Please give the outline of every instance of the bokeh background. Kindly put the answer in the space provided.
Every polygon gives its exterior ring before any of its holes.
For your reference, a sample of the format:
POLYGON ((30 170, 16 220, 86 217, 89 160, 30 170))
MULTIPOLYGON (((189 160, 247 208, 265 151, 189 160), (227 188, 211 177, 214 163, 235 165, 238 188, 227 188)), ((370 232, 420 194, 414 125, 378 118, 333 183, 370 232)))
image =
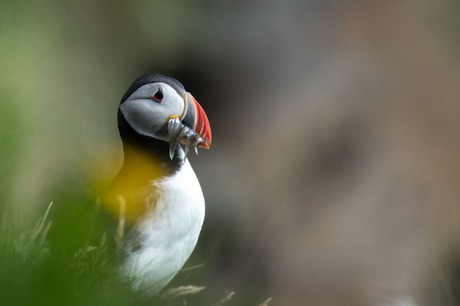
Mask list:
MULTIPOLYGON (((457 305, 455 297, 459 276, 460 179, 460 73, 459 2, 454 0, 352 1, 251 0, 217 1, 124 1, 54 0, 46 1, 2 1, 0 7, 0 197, 2 209, 14 215, 40 216, 52 200, 57 207, 56 190, 75 189, 101 169, 114 176, 123 160, 116 125, 117 104, 133 79, 146 72, 160 72, 178 78, 205 109, 212 124, 213 148, 191 159, 207 199, 207 215, 201 239, 188 265, 205 264, 184 282, 207 287, 197 299, 197 305, 210 305, 230 291, 236 291, 230 305, 258 305, 272 296, 271 305, 457 305)), ((7 224, 17 224, 16 218, 4 214, 7 224)))

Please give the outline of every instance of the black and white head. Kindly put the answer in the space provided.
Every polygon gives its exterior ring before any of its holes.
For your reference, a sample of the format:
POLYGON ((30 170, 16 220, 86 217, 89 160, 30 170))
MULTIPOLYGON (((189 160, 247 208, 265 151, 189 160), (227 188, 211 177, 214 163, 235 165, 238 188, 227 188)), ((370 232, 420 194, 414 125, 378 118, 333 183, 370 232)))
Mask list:
POLYGON ((169 153, 169 158, 172 160, 180 149, 180 144, 185 145, 185 156, 187 156, 189 149, 193 147, 197 153, 197 147, 209 149, 211 145, 211 131, 208 119, 203 109, 189 92, 187 92, 181 83, 173 78, 159 74, 146 74, 136 79, 127 90, 122 99, 118 111, 118 123, 120 134, 124 145, 143 146, 149 149, 158 150, 167 146, 169 153))

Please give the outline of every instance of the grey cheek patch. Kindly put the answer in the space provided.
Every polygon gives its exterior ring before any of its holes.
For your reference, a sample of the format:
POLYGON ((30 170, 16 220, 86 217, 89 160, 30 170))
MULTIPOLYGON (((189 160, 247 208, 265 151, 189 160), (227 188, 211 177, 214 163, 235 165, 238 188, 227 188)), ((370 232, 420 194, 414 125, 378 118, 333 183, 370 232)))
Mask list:
POLYGON ((166 121, 167 117, 165 117, 160 111, 153 109, 155 108, 152 101, 145 99, 141 99, 143 100, 127 101, 120 107, 121 111, 125 118, 128 122, 138 133, 143 135, 152 137, 156 137, 156 133, 159 131, 166 121))

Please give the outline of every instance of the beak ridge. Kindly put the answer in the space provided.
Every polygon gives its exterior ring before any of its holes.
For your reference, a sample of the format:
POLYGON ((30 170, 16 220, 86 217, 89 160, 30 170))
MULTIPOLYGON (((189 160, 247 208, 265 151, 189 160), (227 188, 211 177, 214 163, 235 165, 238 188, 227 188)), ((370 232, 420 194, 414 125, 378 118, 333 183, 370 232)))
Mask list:
POLYGON ((202 107, 190 93, 186 92, 184 97, 185 105, 184 116, 183 114, 182 122, 186 125, 192 129, 202 137, 204 141, 200 143, 199 147, 207 149, 211 148, 212 138, 210 124, 206 114, 202 107))

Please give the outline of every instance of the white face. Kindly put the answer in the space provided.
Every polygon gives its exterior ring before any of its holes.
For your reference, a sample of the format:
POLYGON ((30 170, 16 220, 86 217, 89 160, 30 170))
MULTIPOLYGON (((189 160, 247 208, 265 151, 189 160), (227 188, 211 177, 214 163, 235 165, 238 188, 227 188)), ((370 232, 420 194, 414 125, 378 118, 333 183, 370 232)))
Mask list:
POLYGON ((136 132, 143 135, 167 141, 166 135, 161 136, 156 133, 165 125, 169 117, 173 115, 182 116, 185 106, 184 99, 170 86, 164 83, 153 83, 144 85, 131 94, 120 107, 121 112, 127 121, 136 132), (151 98, 160 90, 162 94, 162 99, 158 100, 151 98))

